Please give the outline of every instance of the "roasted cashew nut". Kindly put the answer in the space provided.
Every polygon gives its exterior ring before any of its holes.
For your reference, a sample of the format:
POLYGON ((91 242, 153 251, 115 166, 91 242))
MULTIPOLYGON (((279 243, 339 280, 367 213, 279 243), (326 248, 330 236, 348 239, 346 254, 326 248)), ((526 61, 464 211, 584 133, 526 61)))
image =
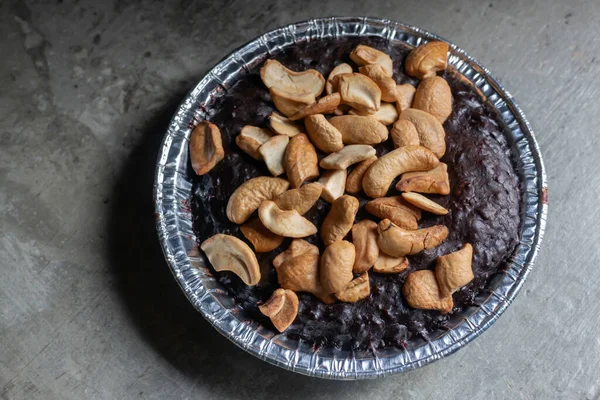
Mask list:
POLYGON ((435 168, 440 163, 437 158, 429 149, 419 146, 406 146, 394 150, 386 154, 373 163, 367 171, 363 179, 363 189, 368 196, 376 198, 385 196, 393 179, 405 172, 428 170, 435 168))
POLYGON ((390 220, 386 219, 379 223, 378 228, 379 235, 377 242, 380 250, 389 255, 394 257, 398 257, 417 254, 424 250, 435 247, 442 243, 448 235, 448 228, 443 225, 437 225, 427 228, 416 230, 406 230, 394 225, 390 220))

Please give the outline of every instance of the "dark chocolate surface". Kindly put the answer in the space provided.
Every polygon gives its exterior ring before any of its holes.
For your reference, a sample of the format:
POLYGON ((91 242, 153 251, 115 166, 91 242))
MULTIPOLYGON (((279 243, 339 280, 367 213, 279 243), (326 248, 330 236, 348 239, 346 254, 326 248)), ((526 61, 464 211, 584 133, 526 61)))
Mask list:
MULTIPOLYGON (((449 196, 428 196, 448 209, 449 215, 440 216, 424 213, 419 227, 443 224, 449 228, 449 235, 444 244, 411 257, 408 270, 396 275, 381 275, 370 272, 371 296, 356 303, 324 304, 310 294, 299 294, 300 306, 297 318, 286 331, 287 335, 320 345, 359 349, 378 348, 389 346, 403 347, 411 339, 428 338, 436 331, 449 329, 452 316, 468 307, 477 305, 475 299, 481 293, 494 275, 503 269, 518 243, 521 220, 521 199, 520 182, 509 146, 492 109, 476 93, 471 86, 446 73, 453 95, 453 113, 445 123, 447 150, 442 161, 448 164, 451 192, 449 196), (475 280, 454 294, 454 311, 443 316, 436 311, 416 310, 407 306, 401 294, 401 288, 407 273, 421 269, 433 269, 437 256, 458 250, 466 241, 474 246, 473 269, 475 280)), ((208 119, 221 128, 226 157, 207 175, 194 178, 192 205, 195 232, 199 243, 217 233, 231 234, 245 240, 237 225, 227 219, 225 209, 229 197, 238 186, 252 177, 270 174, 263 162, 254 160, 235 145, 234 139, 244 125, 266 126, 266 117, 274 110, 268 91, 261 82, 258 72, 261 65, 257 65, 215 102, 207 106, 208 119)), ((347 55, 358 44, 363 43, 387 52, 394 59, 395 82, 418 85, 418 81, 404 74, 403 62, 408 50, 377 38, 357 38, 340 41, 317 41, 299 44, 272 57, 294 70, 316 69, 326 77, 333 67, 342 62, 352 63, 347 55)), ((258 311, 257 304, 266 300, 277 287, 277 276, 271 264, 273 257, 288 247, 289 239, 271 253, 257 254, 261 267, 262 279, 258 285, 250 288, 230 272, 215 273, 218 280, 251 317, 267 325, 271 322, 258 311)), ((329 209, 329 204, 321 199, 306 216, 319 227, 329 209)), ((378 156, 394 148, 390 141, 377 146, 378 156)), ((375 218, 361 208, 356 219, 375 218)), ((322 247, 317 235, 305 239, 322 247)), ((363 195, 358 195, 362 207, 369 200, 363 195)), ((392 184, 388 195, 398 194, 392 184)))

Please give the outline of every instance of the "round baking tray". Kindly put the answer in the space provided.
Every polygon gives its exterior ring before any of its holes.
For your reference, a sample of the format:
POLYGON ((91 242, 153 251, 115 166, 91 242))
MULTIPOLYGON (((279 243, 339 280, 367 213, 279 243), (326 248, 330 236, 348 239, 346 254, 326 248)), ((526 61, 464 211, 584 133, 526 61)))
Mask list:
POLYGON ((506 269, 494 278, 475 302, 480 305, 453 314, 453 328, 425 341, 412 340, 406 349, 388 348, 376 351, 348 351, 332 348, 315 348, 301 341, 293 340, 250 319, 213 277, 200 254, 192 228, 192 217, 189 204, 192 184, 188 171, 188 141, 194 121, 205 119, 205 110, 247 70, 260 64, 271 54, 301 41, 314 41, 329 38, 368 36, 382 37, 394 44, 415 46, 431 40, 445 40, 424 30, 388 20, 351 17, 332 17, 304 21, 268 32, 232 53, 212 69, 185 98, 171 122, 164 139, 157 163, 154 192, 158 234, 167 262, 180 286, 191 303, 220 333, 248 352, 270 363, 295 372, 323 378, 348 380, 380 377, 413 369, 439 359, 456 351, 484 332, 514 300, 534 264, 544 232, 547 210, 547 192, 546 177, 540 151, 529 123, 511 96, 485 67, 450 42, 449 64, 481 90, 504 123, 508 140, 519 159, 518 169, 524 180, 523 202, 525 210, 520 242, 506 269))

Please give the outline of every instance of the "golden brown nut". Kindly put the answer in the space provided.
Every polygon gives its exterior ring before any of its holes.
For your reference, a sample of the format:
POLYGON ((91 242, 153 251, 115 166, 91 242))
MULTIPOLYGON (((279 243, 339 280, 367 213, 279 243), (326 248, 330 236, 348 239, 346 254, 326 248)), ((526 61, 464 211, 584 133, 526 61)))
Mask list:
POLYGON ((311 140, 315 145, 318 148, 322 151, 328 153, 338 151, 342 149, 344 145, 342 138, 342 134, 332 125, 331 125, 323 115, 318 114, 306 117, 304 121, 306 129, 311 140))
POLYGON ((357 164, 347 176, 345 189, 347 193, 355 194, 362 192, 362 180, 367 170, 376 159, 377 161, 377 156, 373 156, 357 164))
POLYGON ((327 79, 326 86, 326 92, 328 95, 333 93, 334 91, 333 85, 332 81, 335 76, 343 73, 351 73, 353 72, 352 68, 349 64, 345 63, 343 63, 338 65, 332 70, 327 79))
POLYGON ((280 332, 285 331, 294 321, 297 315, 299 303, 297 296, 293 291, 280 288, 274 291, 272 297, 263 304, 259 306, 259 310, 265 315, 269 317, 276 329, 280 332))
POLYGON ((291 185, 294 189, 300 187, 304 181, 313 179, 319 177, 318 158, 315 149, 306 134, 300 134, 291 138, 285 152, 283 159, 284 168, 291 185))
POLYGON ((437 158, 429 149, 419 146, 405 146, 394 150, 384 155, 372 164, 365 174, 363 180, 363 189, 368 196, 375 198, 385 196, 393 179, 403 173, 407 172, 433 169, 440 163, 437 158))
POLYGON ((370 294, 370 286, 368 273, 366 272, 353 280, 343 289, 335 294, 338 299, 344 302, 356 302, 369 296, 370 294))
POLYGON ((380 251, 378 258, 373 267, 373 272, 385 274, 389 274, 400 273, 408 268, 409 262, 407 257, 392 257, 380 251))
POLYGON ((315 101, 315 97, 311 94, 304 92, 290 92, 284 89, 277 87, 272 87, 270 90, 270 96, 277 110, 286 116, 289 117, 293 115, 305 107, 311 104, 315 101))
POLYGON ((428 78, 423 79, 416 90, 412 107, 426 112, 434 116, 443 124, 452 112, 452 95, 450 87, 445 79, 437 76, 433 76, 428 78))
POLYGON ((360 112, 356 110, 352 109, 348 112, 349 115, 353 115, 370 116, 378 121, 382 124, 387 126, 392 124, 398 119, 399 115, 394 104, 382 102, 379 110, 374 114, 368 114, 360 112))
POLYGON ((281 265, 276 270, 279 284, 284 288, 299 292, 315 293, 320 290, 318 271, 320 258, 318 254, 308 253, 308 252, 292 258, 281 265))
POLYGON ((395 148, 407 146, 418 146, 420 143, 419 135, 413 123, 407 120, 397 120, 394 124, 390 132, 391 137, 395 148))
POLYGON ((333 201, 332 206, 321 227, 321 237, 325 245, 328 246, 337 241, 341 241, 351 229, 357 212, 359 207, 359 201, 354 197, 348 195, 344 195, 333 201))
MULTIPOLYGON (((328 304, 334 303, 336 299, 331 293, 327 293, 322 287, 319 280, 319 255, 318 250, 315 246, 316 253, 311 249, 306 250, 301 254, 291 258, 286 258, 284 263, 276 265, 275 260, 273 262, 277 272, 279 284, 284 288, 299 292, 304 292, 311 293, 325 303, 328 304)), ((285 253, 291 251, 292 245, 288 251, 281 253, 278 257, 285 253)))
POLYGON ((347 115, 332 117, 328 122, 333 126, 341 133, 344 144, 360 144, 375 145, 388 139, 388 131, 386 127, 374 118, 370 116, 347 115))
POLYGON ((259 217, 264 226, 274 233, 285 237, 300 238, 312 235, 317 232, 317 228, 312 223, 302 216, 295 210, 281 210, 273 201, 265 200, 260 205, 258 211, 259 217))
POLYGON ((427 228, 409 231, 401 228, 392 223, 388 218, 379 223, 378 228, 379 235, 377 242, 380 250, 391 256, 398 257, 416 254, 424 250, 435 247, 442 243, 448 235, 448 230, 446 226, 442 225, 437 225, 427 228))
POLYGON ((431 200, 421 194, 412 192, 402 193, 402 197, 408 202, 417 207, 425 211, 438 215, 444 215, 448 214, 448 210, 431 200))
POLYGON ((283 307, 286 300, 285 291, 284 289, 278 289, 273 292, 271 297, 264 303, 258 306, 259 310, 265 315, 268 316, 277 314, 283 307))
POLYGON ((285 172, 284 165, 284 157, 290 138, 285 135, 275 135, 262 145, 260 147, 258 151, 263 159, 268 169, 273 176, 279 176, 285 172))
POLYGON ((240 227, 242 233, 254 247, 255 251, 258 253, 262 253, 271 251, 280 246, 283 241, 283 237, 275 234, 266 228, 258 218, 254 218, 240 227))
POLYGON ((332 93, 332 94, 325 96, 300 110, 289 118, 291 121, 295 121, 304 118, 309 115, 320 114, 330 114, 334 112, 340 104, 341 100, 341 97, 339 93, 332 93))
POLYGON ((418 228, 418 223, 421 218, 421 210, 407 202, 400 196, 393 196, 374 199, 366 204, 365 208, 368 212, 381 219, 389 219, 396 225, 405 229, 414 230, 418 228))
POLYGON ((351 73, 349 74, 340 74, 335 76, 332 81, 334 90, 340 93, 342 103, 348 105, 357 110, 370 113, 374 113, 380 108, 381 96, 381 91, 375 82, 366 76, 358 73, 351 73))
POLYGON ((420 270, 410 273, 407 277, 402 288, 403 294, 407 301, 408 305, 414 308, 436 310, 440 311, 440 313, 445 314, 451 311, 453 306, 452 296, 443 296, 440 292, 435 276, 434 272, 429 270, 420 270))
POLYGON ((463 246, 461 250, 442 256, 438 257, 436 263, 435 273, 442 296, 447 296, 452 294, 462 287, 466 285, 474 279, 472 268, 473 247, 468 243, 463 246))
POLYGON ((345 186, 347 175, 347 170, 328 170, 323 173, 321 177, 317 182, 319 184, 323 186, 323 190, 321 194, 321 197, 328 202, 332 203, 336 199, 343 195, 345 190, 345 186))
POLYGON ((259 265, 255 254, 248 245, 241 240, 231 235, 217 234, 202 242, 201 248, 205 253, 210 263, 216 271, 230 271, 234 273, 247 285, 255 285, 261 280, 261 275, 259 265))
POLYGON ((238 146, 244 151, 254 158, 260 160, 262 157, 258 149, 273 136, 268 130, 254 126, 246 125, 241 130, 235 141, 238 146))
POLYGON ((325 249, 321 258, 320 267, 320 280, 322 288, 328 293, 335 293, 344 289, 349 282, 353 280, 352 268, 355 258, 355 252, 354 245, 347 241, 339 241, 332 244, 325 249))
POLYGON ((274 133, 287 136, 291 138, 303 132, 301 126, 288 119, 288 118, 276 112, 273 112, 269 115, 267 123, 269 127, 274 133))
POLYGON ((401 114, 405 110, 412 107, 413 102, 416 90, 416 88, 410 84, 405 84, 401 85, 396 85, 396 106, 398 114, 401 114))
POLYGON ((224 150, 222 144, 220 129, 215 125, 207 121, 202 121, 192 130, 189 146, 190 159, 192 167, 197 175, 204 175, 214 168, 214 166, 224 158, 224 150))
POLYGON ((325 85, 325 80, 319 72, 313 69, 300 72, 291 71, 276 60, 267 60, 260 71, 260 75, 263 82, 268 89, 276 88, 284 90, 291 93, 306 93, 314 99, 322 93, 325 85))
POLYGON ((344 170, 348 168, 349 166, 369 158, 375 156, 376 152, 372 146, 366 145, 347 145, 339 151, 331 154, 321 160, 319 164, 321 168, 327 169, 344 170))
POLYGON ((289 186, 289 182, 283 179, 270 177, 261 176, 248 180, 241 185, 234 191, 229 200, 226 209, 226 214, 230 221, 241 224, 245 222, 255 210, 257 210, 263 200, 269 200, 284 192, 289 186))
POLYGON ((420 145, 429 149, 440 159, 444 154, 446 149, 445 136, 445 132, 441 124, 437 118, 423 111, 412 108, 403 111, 398 119, 403 120, 409 120, 415 127, 419 136, 420 145))
POLYGON ((299 188, 288 190, 277 196, 273 200, 281 210, 296 210, 301 216, 308 212, 320 197, 323 187, 317 183, 310 183, 299 188))
POLYGON ((380 65, 385 72, 386 76, 391 77, 393 76, 393 64, 392 60, 389 55, 383 52, 368 46, 364 45, 358 45, 350 54, 350 59, 354 62, 359 66, 374 64, 380 65))
POLYGON ((381 100, 388 102, 396 102, 396 82, 391 77, 387 76, 385 72, 381 66, 377 64, 369 64, 371 65, 366 65, 359 68, 359 72, 364 75, 370 78, 378 86, 381 91, 381 100))
POLYGON ((273 265, 276 270, 282 265, 288 261, 292 259, 301 255, 307 254, 320 255, 318 247, 302 239, 293 239, 290 244, 289 248, 285 251, 277 255, 273 260, 273 265))
POLYGON ((405 68, 408 75, 417 77, 419 79, 423 79, 434 75, 439 71, 443 71, 447 65, 447 58, 449 47, 447 43, 436 41, 431 41, 412 50, 407 57, 405 61, 405 68))
POLYGON ((352 232, 352 243, 354 244, 356 253, 353 269, 353 273, 360 273, 365 272, 371 268, 376 262, 379 256, 379 249, 377 243, 377 239, 378 233, 377 228, 377 224, 373 221, 365 219, 353 225, 351 230, 352 232))
POLYGON ((435 194, 448 195, 450 192, 449 180, 446 163, 441 163, 435 168, 429 171, 410 172, 402 175, 400 180, 396 186, 397 191, 409 192, 430 193, 435 194))

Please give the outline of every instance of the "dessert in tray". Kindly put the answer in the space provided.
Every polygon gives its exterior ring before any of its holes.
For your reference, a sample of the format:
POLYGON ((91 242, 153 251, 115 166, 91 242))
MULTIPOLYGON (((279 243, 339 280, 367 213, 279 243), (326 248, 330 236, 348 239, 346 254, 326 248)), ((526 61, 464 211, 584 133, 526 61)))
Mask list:
POLYGON ((190 138, 190 162, 195 175, 192 196, 192 210, 196 237, 219 282, 251 318, 294 338, 319 345, 358 349, 404 347, 413 337, 429 338, 435 331, 452 329, 451 316, 477 304, 477 295, 484 294, 490 279, 504 267, 518 244, 521 219, 520 181, 508 143, 495 113, 475 87, 447 66, 448 44, 433 41, 412 49, 375 37, 303 42, 274 55, 252 69, 205 109, 209 117, 195 126, 190 138))

